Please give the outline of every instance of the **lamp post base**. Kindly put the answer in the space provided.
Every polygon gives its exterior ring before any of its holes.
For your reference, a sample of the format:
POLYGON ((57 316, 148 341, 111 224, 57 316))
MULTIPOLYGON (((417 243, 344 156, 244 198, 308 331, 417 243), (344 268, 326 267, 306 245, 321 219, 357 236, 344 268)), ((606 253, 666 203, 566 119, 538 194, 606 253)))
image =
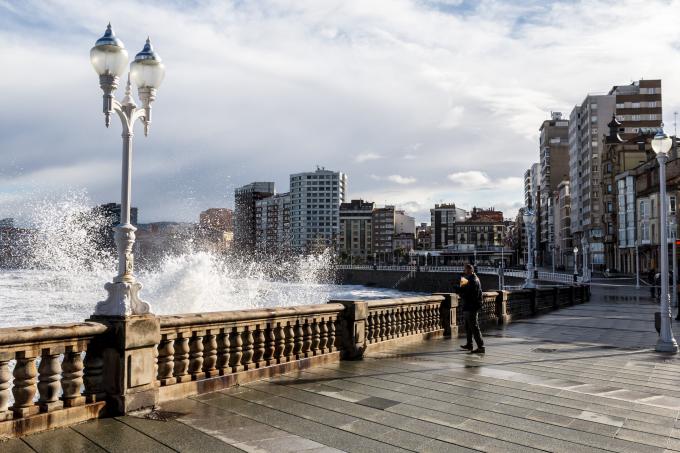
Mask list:
POLYGON ((108 292, 108 296, 106 300, 97 303, 94 316, 112 316, 125 317, 133 315, 149 314, 150 310, 149 304, 143 301, 139 296, 139 292, 142 288, 142 284, 138 282, 134 281, 132 282, 112 282, 106 283, 105 288, 108 292))
POLYGON ((674 338, 669 341, 659 338, 659 339, 656 345, 655 351, 659 352, 678 353, 678 345, 674 338))

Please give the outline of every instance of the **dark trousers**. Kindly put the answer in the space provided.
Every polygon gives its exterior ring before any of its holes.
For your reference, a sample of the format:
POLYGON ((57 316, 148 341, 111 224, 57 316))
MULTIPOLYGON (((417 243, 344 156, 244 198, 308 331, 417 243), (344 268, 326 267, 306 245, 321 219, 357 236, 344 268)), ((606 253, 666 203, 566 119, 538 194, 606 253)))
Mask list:
POLYGON ((478 318, 478 314, 479 310, 474 310, 472 311, 464 311, 465 328, 467 337, 467 345, 471 346, 473 345, 472 340, 473 336, 476 343, 478 347, 483 347, 484 345, 479 325, 478 318))

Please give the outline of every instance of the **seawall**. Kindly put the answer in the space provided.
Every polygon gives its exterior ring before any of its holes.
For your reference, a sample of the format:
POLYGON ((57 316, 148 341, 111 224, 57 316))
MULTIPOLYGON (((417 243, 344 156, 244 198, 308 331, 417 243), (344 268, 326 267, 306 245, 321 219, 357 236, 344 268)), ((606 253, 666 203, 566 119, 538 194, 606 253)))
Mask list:
MULTIPOLYGON (((452 272, 429 272, 425 271, 417 272, 390 270, 370 270, 338 269, 336 281, 341 284, 354 284, 372 287, 391 288, 408 291, 432 293, 439 292, 452 292, 454 286, 458 284, 460 277, 460 273, 452 272)), ((498 276, 479 274, 483 290, 490 291, 498 289, 498 276)), ((505 276, 505 285, 520 286, 525 280, 521 278, 505 276)))

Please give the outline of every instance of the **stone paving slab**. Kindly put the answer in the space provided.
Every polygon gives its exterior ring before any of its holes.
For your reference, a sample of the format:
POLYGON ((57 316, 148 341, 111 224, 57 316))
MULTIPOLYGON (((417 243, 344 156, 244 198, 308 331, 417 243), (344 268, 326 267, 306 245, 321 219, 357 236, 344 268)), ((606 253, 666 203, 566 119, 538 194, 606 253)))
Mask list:
POLYGON ((523 452, 538 451, 575 452, 680 452, 680 357, 653 352, 657 337, 652 320, 657 307, 641 290, 594 286, 592 302, 513 323, 503 329, 486 332, 487 355, 468 354, 458 348, 459 340, 435 340, 408 344, 369 354, 361 361, 332 363, 213 393, 164 403, 161 409, 166 416, 156 420, 129 416, 84 423, 76 426, 0 443, 1 453, 142 452, 184 451, 189 452, 387 452, 409 451, 428 452, 523 452))

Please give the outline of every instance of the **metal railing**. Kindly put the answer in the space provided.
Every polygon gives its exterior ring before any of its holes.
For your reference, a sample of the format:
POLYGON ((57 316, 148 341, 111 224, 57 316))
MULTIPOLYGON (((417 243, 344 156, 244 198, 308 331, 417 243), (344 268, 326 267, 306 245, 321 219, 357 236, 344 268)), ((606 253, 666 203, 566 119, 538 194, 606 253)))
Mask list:
MULTIPOLYGON (((454 273, 463 273, 463 265, 449 266, 430 266, 400 265, 380 265, 376 266, 368 265, 337 265, 336 268, 342 270, 366 270, 389 271, 416 272, 414 271, 427 272, 454 273)), ((574 275, 569 273, 548 272, 538 271, 536 274, 538 280, 542 281, 569 284, 574 283, 574 275)), ((487 275, 499 275, 499 268, 487 266, 477 266, 475 269, 476 273, 487 275)), ((507 277, 525 278, 528 271, 515 269, 503 269, 503 275, 507 277)), ((583 276, 577 276, 577 283, 583 283, 583 276)))

